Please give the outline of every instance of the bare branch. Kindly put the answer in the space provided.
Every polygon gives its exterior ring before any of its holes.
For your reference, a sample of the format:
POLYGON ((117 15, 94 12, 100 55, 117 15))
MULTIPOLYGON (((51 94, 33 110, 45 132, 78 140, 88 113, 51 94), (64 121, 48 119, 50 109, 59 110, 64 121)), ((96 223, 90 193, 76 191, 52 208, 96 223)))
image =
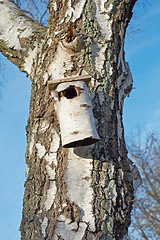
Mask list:
POLYGON ((35 21, 24 14, 15 3, 11 0, 2 0, 0 3, 0 51, 6 56, 18 67, 22 70, 23 70, 22 62, 24 57, 30 49, 32 43, 32 47, 33 47, 33 43, 36 36, 42 37, 46 32, 46 27, 42 26, 35 21))
MULTIPOLYGON (((37 22, 42 23, 42 20, 46 14, 48 9, 47 10, 48 2, 47 0, 36 0, 38 1, 32 0, 25 0, 27 1, 19 0, 15 0, 15 4, 16 2, 20 8, 24 10, 27 14, 28 16, 32 16, 34 20, 35 18, 37 22), (45 11, 42 9, 46 9, 45 11)), ((45 26, 47 23, 45 18, 43 25, 45 22, 45 26)))
POLYGON ((138 139, 137 143, 132 141, 129 148, 132 158, 137 165, 138 165, 140 170, 143 183, 139 190, 140 191, 135 198, 135 202, 133 218, 133 228, 139 231, 143 239, 160 239, 160 220, 159 222, 160 214, 160 207, 159 209, 160 202, 160 173, 159 175, 160 169, 160 147, 158 135, 154 133, 148 133, 144 141, 139 131, 138 135, 138 139))
POLYGON ((42 19, 43 19, 48 10, 47 7, 40 19, 40 25, 42 23, 42 19))

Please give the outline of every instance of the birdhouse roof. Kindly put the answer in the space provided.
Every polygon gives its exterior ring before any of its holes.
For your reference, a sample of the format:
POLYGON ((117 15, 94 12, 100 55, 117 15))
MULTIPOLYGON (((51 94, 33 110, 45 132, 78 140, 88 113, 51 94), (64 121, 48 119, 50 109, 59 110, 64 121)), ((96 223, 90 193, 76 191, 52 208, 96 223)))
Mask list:
POLYGON ((55 88, 58 84, 66 82, 79 81, 84 81, 88 84, 91 79, 91 76, 87 75, 80 75, 82 76, 77 76, 73 77, 73 76, 69 78, 58 79, 50 80, 48 82, 48 88, 49 92, 50 92, 55 89, 55 88))

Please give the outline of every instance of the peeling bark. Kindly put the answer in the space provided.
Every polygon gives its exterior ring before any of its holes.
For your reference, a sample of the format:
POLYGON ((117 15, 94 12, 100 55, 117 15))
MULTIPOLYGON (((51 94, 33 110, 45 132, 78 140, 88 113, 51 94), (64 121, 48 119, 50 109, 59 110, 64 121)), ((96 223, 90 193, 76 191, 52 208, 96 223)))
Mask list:
POLYGON ((0 51, 12 62, 22 71, 24 71, 28 74, 30 73, 33 61, 39 51, 41 51, 40 47, 42 44, 42 38, 44 42, 45 37, 46 39, 47 28, 40 25, 24 14, 12 0, 1 0, 0 3, 0 51))
POLYGON ((29 118, 26 129, 27 133, 27 141, 26 162, 28 166, 23 205, 23 215, 20 229, 23 240, 49 239, 80 240, 91 240, 122 239, 127 233, 131 220, 130 214, 132 209, 134 194, 133 182, 135 178, 131 161, 127 157, 127 150, 125 145, 122 119, 124 98, 132 90, 132 77, 128 65, 125 61, 124 42, 126 28, 132 15, 132 8, 137 0, 82 0, 78 1, 66 0, 62 1, 56 0, 50 0, 48 6, 50 14, 48 28, 40 26, 24 15, 11 0, 2 0, 0 4, 1 11, 7 14, 8 28, 4 29, 3 20, 0 26, 0 51, 19 67, 21 71, 26 71, 32 82, 32 87, 29 118), (66 149, 62 148, 61 136, 54 99, 49 94, 47 87, 47 82, 52 79, 58 79, 73 76, 86 75, 90 75, 92 79, 88 86, 97 130, 100 137, 99 143, 86 147, 66 149), (67 38, 68 34, 66 30, 70 20, 74 24, 75 38, 67 38))

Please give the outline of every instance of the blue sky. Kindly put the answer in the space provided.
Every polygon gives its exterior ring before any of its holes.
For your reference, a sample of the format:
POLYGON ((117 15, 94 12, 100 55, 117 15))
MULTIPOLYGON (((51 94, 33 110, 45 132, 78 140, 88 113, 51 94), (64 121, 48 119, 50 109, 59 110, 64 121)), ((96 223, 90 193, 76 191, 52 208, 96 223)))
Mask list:
MULTIPOLYGON (((25 125, 26 127, 29 109, 30 93, 31 89, 30 80, 7 60, 8 59, 3 58, 4 62, 4 77, 0 75, 3 86, 1 90, 3 98, 0 115, 0 167, 1 171, 0 178, 0 190, 1 194, 0 203, 0 240, 16 240, 20 239, 20 235, 18 231, 21 219, 22 209, 22 202, 24 191, 24 187, 26 166, 25 161, 26 140, 25 125)), ((155 129, 159 130, 160 116, 160 31, 160 0, 151 1, 151 5, 146 3, 146 10, 142 8, 142 5, 136 4, 136 15, 132 20, 130 25, 135 28, 139 28, 140 32, 129 31, 125 46, 126 54, 126 59, 129 63, 133 77, 135 89, 131 91, 130 97, 125 100, 123 117, 126 137, 136 130, 137 125, 146 129, 155 129)))
POLYGON ((135 8, 136 14, 136 19, 134 16, 130 24, 136 28, 140 28, 140 32, 136 34, 130 33, 127 39, 125 47, 126 55, 126 59, 129 63, 131 70, 135 87, 132 91, 129 98, 126 98, 124 106, 124 116, 125 134, 128 135, 135 131, 135 129, 138 125, 144 129, 148 130, 155 129, 159 130, 160 118, 160 1, 156 0, 147 2, 152 2, 152 5, 146 4, 146 9, 141 8, 137 3, 135 8))

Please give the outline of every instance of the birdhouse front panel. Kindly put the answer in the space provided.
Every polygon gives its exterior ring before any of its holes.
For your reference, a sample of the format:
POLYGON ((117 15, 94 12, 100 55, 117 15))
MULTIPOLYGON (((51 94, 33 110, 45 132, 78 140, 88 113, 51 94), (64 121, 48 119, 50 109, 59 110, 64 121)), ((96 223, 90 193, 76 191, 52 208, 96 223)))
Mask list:
POLYGON ((89 145, 95 143, 99 140, 99 137, 96 130, 92 108, 90 99, 89 99, 87 86, 84 81, 76 81, 60 83, 55 90, 58 96, 56 103, 56 107, 60 125, 61 134, 62 142, 62 146, 67 148, 71 147, 75 147, 89 145))

